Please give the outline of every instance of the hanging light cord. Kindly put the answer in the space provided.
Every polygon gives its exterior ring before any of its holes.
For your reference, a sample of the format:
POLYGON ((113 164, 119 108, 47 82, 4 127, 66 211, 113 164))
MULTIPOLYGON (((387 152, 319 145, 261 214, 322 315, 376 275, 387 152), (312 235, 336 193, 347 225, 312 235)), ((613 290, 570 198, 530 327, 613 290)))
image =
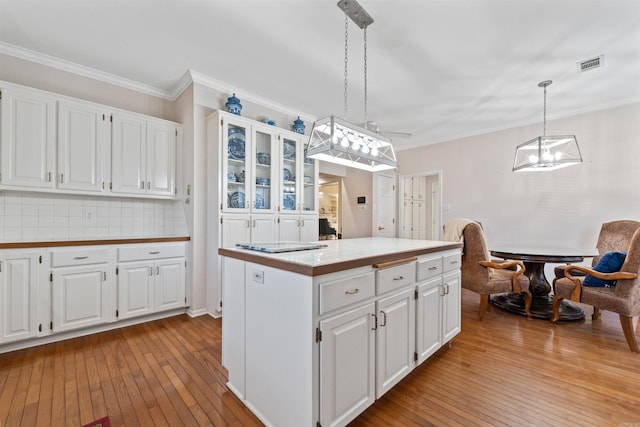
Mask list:
POLYGON ((367 27, 369 26, 365 26, 363 30, 364 34, 364 127, 367 128, 367 27))
POLYGON ((345 35, 344 60, 344 113, 343 117, 346 121, 347 117, 347 98, 348 94, 347 87, 348 60, 348 2, 346 2, 345 7, 345 30, 344 37, 345 35))
POLYGON ((543 136, 546 136, 546 107, 547 89, 547 85, 544 85, 544 94, 543 121, 543 136))

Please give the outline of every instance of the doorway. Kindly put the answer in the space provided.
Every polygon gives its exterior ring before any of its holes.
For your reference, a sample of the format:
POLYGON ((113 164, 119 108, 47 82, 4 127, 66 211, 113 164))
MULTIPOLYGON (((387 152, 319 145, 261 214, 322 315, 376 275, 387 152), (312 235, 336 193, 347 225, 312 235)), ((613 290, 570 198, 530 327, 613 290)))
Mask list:
POLYGON ((319 181, 319 190, 318 211, 320 219, 327 219, 331 228, 335 229, 337 233, 336 237, 341 239, 342 231, 342 214, 340 206, 342 182, 342 177, 332 176, 333 175, 320 174, 319 181))
POLYGON ((400 237, 411 239, 432 240, 441 240, 441 172, 433 173, 400 176, 399 182, 400 190, 399 216, 400 220, 399 229, 400 237))

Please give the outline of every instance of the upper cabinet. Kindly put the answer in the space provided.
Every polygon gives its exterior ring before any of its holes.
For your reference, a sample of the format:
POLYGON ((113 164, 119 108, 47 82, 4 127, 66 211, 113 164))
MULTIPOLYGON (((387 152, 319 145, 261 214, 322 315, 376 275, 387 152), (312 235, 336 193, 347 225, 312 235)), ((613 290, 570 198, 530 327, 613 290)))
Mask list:
POLYGON ((294 133, 287 132, 281 135, 280 156, 282 166, 280 194, 281 213, 288 214, 317 214, 318 186, 318 173, 317 162, 313 159, 306 157, 308 138, 294 133))
POLYGON ((78 194, 97 194, 161 198, 173 198, 177 197, 176 168, 177 149, 181 131, 179 124, 76 99, 11 84, 0 82, 1 97, 0 142, 0 188, 7 189, 45 191, 61 191, 78 194))
POLYGON ((110 127, 108 112, 105 108, 82 102, 60 101, 58 105, 58 188, 62 189, 98 192, 105 190, 105 172, 109 169, 107 164, 109 160, 108 152, 110 127))
POLYGON ((17 88, 2 89, 0 128, 1 146, 1 184, 24 187, 54 189, 54 159, 56 136, 56 99, 52 96, 37 91, 17 88))

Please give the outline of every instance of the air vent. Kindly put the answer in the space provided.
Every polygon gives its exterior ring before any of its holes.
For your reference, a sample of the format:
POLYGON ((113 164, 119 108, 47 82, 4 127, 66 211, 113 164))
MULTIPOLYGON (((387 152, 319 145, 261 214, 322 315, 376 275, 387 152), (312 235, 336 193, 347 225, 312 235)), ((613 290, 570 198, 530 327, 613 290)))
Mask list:
POLYGON ((600 55, 600 56, 588 59, 577 63, 578 72, 580 73, 600 68, 604 66, 604 55, 600 55))

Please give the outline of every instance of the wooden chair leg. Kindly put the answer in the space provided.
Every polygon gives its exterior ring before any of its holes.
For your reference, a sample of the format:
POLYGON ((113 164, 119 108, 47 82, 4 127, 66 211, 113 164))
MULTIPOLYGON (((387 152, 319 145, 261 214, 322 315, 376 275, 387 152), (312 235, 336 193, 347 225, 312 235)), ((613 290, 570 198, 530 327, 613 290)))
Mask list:
POLYGON ((600 311, 598 307, 593 307, 593 311, 592 320, 599 320, 600 318, 600 311))
POLYGON ((484 315, 487 310, 487 308, 489 300, 489 295, 487 294, 481 294, 480 297, 479 319, 479 320, 483 320, 484 315))
POLYGON ((524 292, 523 295, 524 295, 525 305, 525 312, 527 316, 528 319, 531 319, 531 315, 530 311, 532 302, 532 297, 530 293, 524 292))
POLYGON ((640 348, 638 345, 637 339, 635 333, 633 322, 633 316, 627 316, 620 314, 619 316, 624 334, 629 347, 632 352, 640 353, 640 348))
POLYGON ((560 296, 556 295, 555 295, 553 299, 552 305, 553 311, 553 316, 551 320, 552 323, 557 323, 559 319, 559 310, 562 302, 564 298, 560 296))

